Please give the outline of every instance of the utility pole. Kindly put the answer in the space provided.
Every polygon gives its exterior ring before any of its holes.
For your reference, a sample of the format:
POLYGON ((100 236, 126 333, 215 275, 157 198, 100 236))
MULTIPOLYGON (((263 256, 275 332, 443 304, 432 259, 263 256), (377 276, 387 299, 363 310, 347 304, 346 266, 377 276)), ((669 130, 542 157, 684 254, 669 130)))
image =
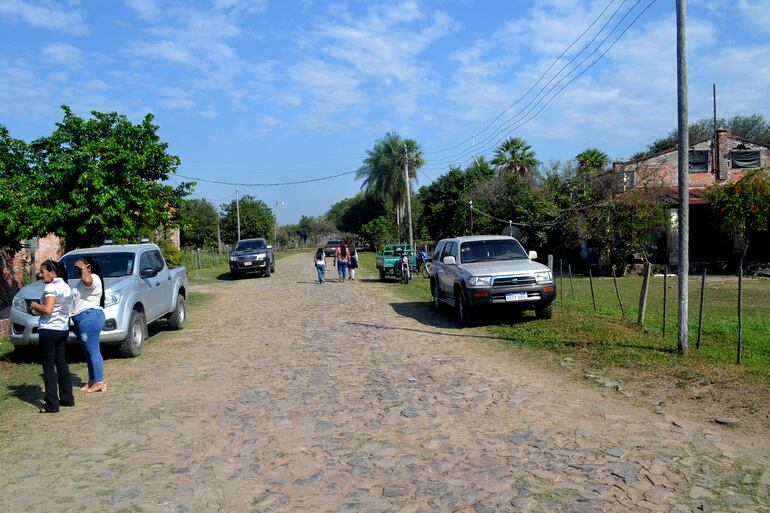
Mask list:
POLYGON ((219 215, 217 218, 217 234, 218 244, 217 248, 219 253, 223 252, 222 251, 222 246, 221 233, 219 215))
POLYGON ((688 107, 687 60, 686 49, 686 0, 676 0, 677 32, 677 72, 678 122, 679 141, 678 166, 679 205, 678 214, 678 288, 679 294, 678 317, 678 351, 683 354, 688 351, 688 286, 689 264, 689 152, 688 107))
POLYGON ((237 186, 236 185, 235 191, 236 197, 237 219, 237 240, 240 241, 241 239, 240 216, 239 203, 239 199, 237 186))
POLYGON ((410 184, 409 180, 408 161, 408 148, 406 142, 404 145, 404 154, 405 158, 404 163, 404 167, 406 190, 407 209, 408 213, 409 231, 409 241, 410 247, 413 247, 413 235, 412 222, 411 199, 410 184))
POLYGON ((469 204, 470 224, 470 235, 474 235, 473 216, 473 204, 472 200, 469 200, 469 204))
POLYGON ((274 245, 275 243, 277 249, 278 244, 277 241, 277 226, 278 228, 277 210, 279 205, 281 206, 286 204, 285 201, 280 201, 278 199, 275 203, 275 214, 274 235, 274 245))

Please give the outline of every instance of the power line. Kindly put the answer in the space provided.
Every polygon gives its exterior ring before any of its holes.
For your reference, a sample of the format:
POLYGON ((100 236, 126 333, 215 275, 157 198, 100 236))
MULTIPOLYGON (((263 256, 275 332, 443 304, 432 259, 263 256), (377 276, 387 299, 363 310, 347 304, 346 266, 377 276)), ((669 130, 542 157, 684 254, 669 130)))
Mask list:
POLYGON ((333 175, 322 177, 297 181, 273 183, 241 183, 211 180, 188 176, 178 173, 175 175, 188 179, 201 182, 225 185, 233 186, 256 187, 266 187, 292 185, 303 184, 327 180, 355 173, 358 171, 349 171, 333 175))

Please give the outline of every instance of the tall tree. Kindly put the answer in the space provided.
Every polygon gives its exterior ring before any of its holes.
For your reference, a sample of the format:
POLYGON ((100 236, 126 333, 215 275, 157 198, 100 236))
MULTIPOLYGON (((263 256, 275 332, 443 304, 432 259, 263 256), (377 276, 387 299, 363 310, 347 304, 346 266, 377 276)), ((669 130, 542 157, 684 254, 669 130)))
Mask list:
POLYGON ((347 198, 332 205, 325 216, 333 222, 339 231, 348 233, 359 234, 363 225, 376 218, 385 214, 386 210, 385 203, 381 200, 376 198, 371 194, 362 192, 351 198, 347 198))
POLYGON ((510 171, 520 175, 524 175, 529 173, 536 169, 538 162, 535 154, 531 147, 523 139, 516 137, 509 137, 502 142, 495 151, 494 157, 492 161, 499 171, 510 171))
POLYGON ((585 150, 576 156, 576 159, 578 163, 578 172, 587 175, 594 175, 603 171, 606 169, 609 163, 609 158, 607 154, 596 148, 590 148, 585 150))
POLYGON ((38 236, 50 231, 63 237, 67 249, 101 244, 105 238, 128 242, 172 223, 172 212, 190 192, 195 183, 187 183, 174 187, 163 183, 177 168, 180 163, 179 157, 167 153, 167 143, 161 142, 151 114, 147 115, 141 123, 135 125, 122 114, 91 112, 92 117, 85 120, 73 114, 69 107, 63 105, 64 117, 50 136, 40 138, 30 143, 31 165, 42 177, 40 194, 47 200, 45 222, 38 232, 38 236))
POLYGON ((219 217, 216 209, 212 203, 205 199, 191 199, 183 201, 177 213, 181 234, 181 245, 200 248, 205 247, 215 247, 218 241, 217 234, 217 226, 219 221, 219 217))
POLYGON ((238 212, 240 212, 240 231, 241 239, 256 238, 270 238, 274 232, 275 217, 273 211, 262 201, 250 195, 245 195, 240 198, 238 203, 234 200, 221 206, 221 216, 220 225, 223 242, 229 244, 233 244, 238 241, 238 212))
POLYGON ((402 139, 396 132, 389 132, 381 139, 376 141, 374 146, 371 150, 367 150, 367 156, 356 174, 356 179, 363 179, 362 188, 367 192, 396 210, 399 229, 403 218, 407 200, 406 183, 404 175, 404 165, 408 161, 409 177, 410 182, 416 182, 417 172, 424 162, 420 145, 412 139, 402 139))

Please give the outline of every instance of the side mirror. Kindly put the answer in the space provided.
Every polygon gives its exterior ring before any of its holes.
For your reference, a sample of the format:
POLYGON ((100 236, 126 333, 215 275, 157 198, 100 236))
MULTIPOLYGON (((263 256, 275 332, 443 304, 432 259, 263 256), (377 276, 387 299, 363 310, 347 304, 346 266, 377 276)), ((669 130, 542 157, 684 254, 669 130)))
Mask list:
POLYGON ((454 256, 446 256, 445 258, 444 256, 443 263, 446 265, 455 265, 456 263, 454 256))
POLYGON ((140 276, 142 278, 151 278, 155 277, 158 273, 157 269, 151 268, 146 268, 141 271, 140 276))
POLYGON ((533 250, 531 250, 530 252, 529 250, 528 256, 530 260, 536 260, 538 256, 537 252, 533 250))

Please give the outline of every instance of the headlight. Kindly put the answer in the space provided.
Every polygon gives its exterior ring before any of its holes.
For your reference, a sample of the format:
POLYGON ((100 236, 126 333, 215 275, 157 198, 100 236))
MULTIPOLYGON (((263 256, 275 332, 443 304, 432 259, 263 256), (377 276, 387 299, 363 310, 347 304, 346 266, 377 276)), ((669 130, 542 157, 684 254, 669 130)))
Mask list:
POLYGON ((266 254, 258 254, 256 258, 258 259, 256 260, 264 260, 266 258, 266 254))
POLYGON ((491 286, 491 282, 492 278, 491 276, 481 276, 479 277, 471 277, 469 280, 469 286, 476 287, 491 286))
POLYGON ((551 271, 544 271, 546 272, 541 272, 535 273, 535 278, 537 282, 544 282, 553 281, 553 277, 551 271))
POLYGON ((19 295, 15 295, 13 299, 12 304, 12 308, 19 311, 27 313, 26 303, 25 299, 19 295))
POLYGON ((105 308, 119 303, 121 298, 121 291, 113 291, 105 294, 105 308))
POLYGON ((232 263, 233 262, 237 261, 237 257, 233 256, 230 256, 229 259, 232 263))

